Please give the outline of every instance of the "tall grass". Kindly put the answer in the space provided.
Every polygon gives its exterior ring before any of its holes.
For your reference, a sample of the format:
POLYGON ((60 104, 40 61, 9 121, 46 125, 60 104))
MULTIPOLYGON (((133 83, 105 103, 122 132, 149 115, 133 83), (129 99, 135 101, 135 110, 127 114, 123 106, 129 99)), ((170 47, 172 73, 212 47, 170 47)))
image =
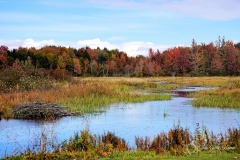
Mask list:
POLYGON ((203 107, 202 106, 206 107, 210 107, 229 108, 240 108, 240 80, 232 79, 234 80, 230 80, 223 86, 213 90, 209 90, 201 91, 191 94, 190 96, 197 99, 195 99, 191 101, 192 105, 199 107, 203 107))
MULTIPOLYGON (((98 83, 100 82, 90 81, 88 80, 86 83, 87 87, 83 86, 80 90, 79 86, 75 86, 75 87, 70 89, 72 93, 72 94, 62 101, 61 103, 67 106, 70 106, 70 110, 73 111, 91 112, 95 110, 97 110, 104 106, 115 103, 119 103, 140 102, 156 100, 166 100, 170 99, 170 96, 166 94, 144 94, 141 92, 137 92, 133 90, 138 89, 139 89, 139 86, 134 86, 128 85, 121 83, 108 82, 104 82, 98 83), (78 91, 83 89, 83 88, 87 90, 81 93, 78 93, 78 91)), ((143 88, 145 86, 139 85, 143 88)), ((145 88, 148 87, 147 85, 145 88)))
POLYGON ((19 105, 35 101, 49 102, 54 103, 61 104, 68 107, 70 112, 74 112, 79 111, 83 113, 98 111, 103 107, 115 103, 119 103, 140 102, 156 100, 168 100, 172 97, 166 94, 156 94, 146 93, 144 94, 142 90, 156 86, 148 82, 135 82, 137 81, 127 82, 110 79, 99 78, 89 79, 91 78, 82 79, 76 79, 73 83, 63 82, 60 84, 54 86, 58 86, 47 90, 42 91, 38 90, 34 91, 25 91, 21 92, 19 91, 8 93, 0 93, 0 112, 4 113, 5 118, 11 118, 11 109, 19 105))

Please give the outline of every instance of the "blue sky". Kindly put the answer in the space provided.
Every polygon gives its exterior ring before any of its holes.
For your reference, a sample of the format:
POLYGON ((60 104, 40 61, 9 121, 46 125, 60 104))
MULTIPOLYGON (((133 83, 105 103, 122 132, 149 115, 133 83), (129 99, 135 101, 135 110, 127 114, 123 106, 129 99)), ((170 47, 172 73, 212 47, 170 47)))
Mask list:
POLYGON ((10 48, 16 48, 20 46, 27 47, 34 47, 39 48, 46 45, 59 45, 78 48, 88 46, 95 48, 98 46, 101 48, 106 47, 110 49, 117 49, 125 51, 129 55, 148 55, 148 48, 163 50, 175 46, 182 45, 189 46, 193 38, 199 43, 203 43, 215 42, 219 36, 223 37, 227 40, 231 40, 235 42, 240 42, 240 0, 143 0, 120 0, 116 1, 108 0, 70 0, 66 1, 62 0, 0 0, 0 45, 6 45, 10 48))

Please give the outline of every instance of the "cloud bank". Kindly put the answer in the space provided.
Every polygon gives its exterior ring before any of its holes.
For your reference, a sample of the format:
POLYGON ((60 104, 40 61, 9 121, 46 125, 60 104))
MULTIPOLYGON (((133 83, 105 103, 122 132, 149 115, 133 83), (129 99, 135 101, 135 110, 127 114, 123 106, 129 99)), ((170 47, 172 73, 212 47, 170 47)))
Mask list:
POLYGON ((79 48, 88 46, 89 47, 94 49, 98 47, 102 49, 105 47, 109 49, 109 50, 114 49, 118 49, 119 51, 123 51, 127 53, 128 56, 133 56, 142 55, 147 56, 149 48, 153 48, 156 52, 157 49, 161 51, 165 50, 169 48, 173 47, 173 45, 157 45, 150 42, 137 41, 135 42, 128 42, 120 44, 112 44, 107 41, 102 41, 98 38, 87 40, 80 40, 77 42, 56 42, 53 40, 34 41, 33 39, 29 38, 30 39, 22 40, 10 40, 6 41, 4 40, 0 40, 0 45, 5 45, 9 47, 9 49, 12 49, 20 47, 20 46, 29 48, 34 47, 38 49, 47 45, 52 45, 70 47, 79 48))
POLYGON ((32 40, 34 39, 28 38, 30 39, 22 40, 0 40, 0 45, 3 45, 8 46, 9 49, 16 49, 21 46, 22 47, 30 48, 32 47, 39 48, 43 47, 47 45, 55 45, 57 44, 53 41, 55 40, 50 40, 36 41, 32 40))

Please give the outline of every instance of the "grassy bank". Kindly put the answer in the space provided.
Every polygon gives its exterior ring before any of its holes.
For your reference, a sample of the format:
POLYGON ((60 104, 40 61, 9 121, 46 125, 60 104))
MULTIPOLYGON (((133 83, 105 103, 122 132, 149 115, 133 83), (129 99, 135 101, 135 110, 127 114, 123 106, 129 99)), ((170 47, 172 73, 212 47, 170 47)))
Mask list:
POLYGON ((116 151, 111 155, 101 155, 103 156, 94 155, 90 152, 80 152, 75 151, 71 152, 63 152, 56 154, 57 153, 46 155, 37 155, 19 156, 7 158, 10 160, 26 160, 31 159, 35 160, 46 159, 50 159, 67 160, 65 159, 72 160, 92 159, 111 160, 124 160, 122 159, 131 160, 141 160, 145 159, 152 160, 157 160, 161 159, 168 160, 198 160, 231 160, 229 159, 235 160, 239 160, 240 158, 240 154, 233 152, 206 152, 202 152, 199 154, 188 155, 182 156, 176 156, 172 155, 168 152, 165 152, 165 153, 161 155, 157 154, 153 151, 131 151, 133 152, 125 151, 116 151))
POLYGON ((235 108, 240 109, 240 77, 175 77, 177 78, 171 77, 164 77, 160 78, 155 78, 151 81, 160 82, 167 82, 166 84, 168 89, 176 87, 177 88, 184 88, 188 86, 197 86, 212 87, 216 87, 215 89, 211 90, 205 90, 196 92, 190 95, 190 97, 195 98, 191 103, 193 106, 200 107, 209 107, 230 108, 235 108))
POLYGON ((202 107, 210 107, 229 108, 235 108, 240 109, 240 100, 239 102, 240 96, 240 79, 238 78, 233 78, 223 83, 225 84, 213 90, 206 90, 197 92, 190 95, 191 97, 195 98, 197 98, 192 101, 191 102, 193 106, 202 107))
POLYGON ((79 133, 77 133, 67 141, 57 144, 51 141, 40 141, 39 145, 22 152, 20 156, 13 156, 8 159, 213 159, 240 159, 240 130, 234 128, 229 130, 224 134, 215 135, 203 129, 201 132, 197 132, 193 134, 189 133, 188 129, 184 129, 179 125, 175 126, 167 132, 162 132, 151 139, 148 137, 135 137, 135 143, 136 147, 133 148, 129 146, 125 140, 110 132, 99 135, 92 134, 88 131, 84 130, 79 133))

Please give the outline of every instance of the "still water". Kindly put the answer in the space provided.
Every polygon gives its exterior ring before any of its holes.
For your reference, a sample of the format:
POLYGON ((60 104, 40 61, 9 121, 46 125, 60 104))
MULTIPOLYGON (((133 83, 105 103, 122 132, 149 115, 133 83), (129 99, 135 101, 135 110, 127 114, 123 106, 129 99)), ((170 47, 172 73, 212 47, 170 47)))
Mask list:
POLYGON ((179 123, 184 128, 188 128, 193 134, 198 123, 202 126, 206 127, 208 131, 212 131, 216 134, 223 133, 230 127, 240 127, 240 110, 232 109, 202 108, 196 108, 190 105, 190 100, 192 99, 183 96, 185 92, 189 92, 201 89, 196 87, 182 90, 177 90, 173 95, 172 100, 166 101, 154 101, 142 103, 128 104, 115 104, 110 106, 105 113, 85 115, 84 117, 65 117, 53 122, 42 122, 27 120, 4 120, 0 121, 0 158, 9 155, 18 153, 30 146, 30 148, 35 144, 39 144, 39 140, 43 134, 47 136, 48 140, 53 140, 57 143, 67 140, 75 133, 87 128, 92 134, 102 134, 108 131, 114 132, 118 136, 127 140, 130 146, 134 146, 135 136, 148 136, 151 138, 163 131, 166 132, 179 123))

